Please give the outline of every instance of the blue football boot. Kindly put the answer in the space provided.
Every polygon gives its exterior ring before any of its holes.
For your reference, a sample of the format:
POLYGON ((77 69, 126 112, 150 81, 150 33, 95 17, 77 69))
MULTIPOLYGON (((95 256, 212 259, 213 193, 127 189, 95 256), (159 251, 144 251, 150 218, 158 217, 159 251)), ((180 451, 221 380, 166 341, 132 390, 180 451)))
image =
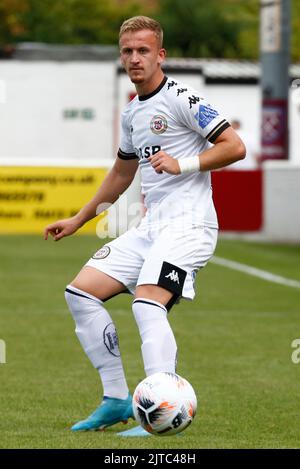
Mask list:
POLYGON ((118 436, 125 437, 147 437, 152 436, 152 434, 148 432, 140 426, 136 426, 128 430, 117 433, 118 436))
POLYGON ((130 393, 126 399, 111 398, 106 396, 103 397, 103 401, 100 405, 88 418, 77 423, 70 429, 73 431, 81 431, 102 430, 107 427, 115 424, 121 422, 127 423, 128 418, 134 418, 133 414, 132 405, 132 397, 130 393))

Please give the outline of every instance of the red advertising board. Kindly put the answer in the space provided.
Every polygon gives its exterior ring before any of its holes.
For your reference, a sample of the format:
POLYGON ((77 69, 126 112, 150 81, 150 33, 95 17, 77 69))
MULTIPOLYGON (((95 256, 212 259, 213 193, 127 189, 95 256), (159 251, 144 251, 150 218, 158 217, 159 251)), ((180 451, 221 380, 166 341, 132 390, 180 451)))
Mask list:
POLYGON ((263 220, 263 201, 262 170, 222 170, 212 172, 213 197, 219 221, 220 230, 227 231, 235 231, 248 232, 258 231, 262 228, 263 220))

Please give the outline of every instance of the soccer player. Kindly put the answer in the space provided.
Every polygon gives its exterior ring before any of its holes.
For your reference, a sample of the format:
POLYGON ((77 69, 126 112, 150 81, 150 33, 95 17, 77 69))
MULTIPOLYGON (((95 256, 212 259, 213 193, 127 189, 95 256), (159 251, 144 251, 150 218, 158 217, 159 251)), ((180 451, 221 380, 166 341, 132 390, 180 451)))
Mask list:
POLYGON ((181 298, 192 300, 194 296, 194 281, 196 272, 207 264, 216 246, 218 225, 212 198, 210 170, 218 169, 244 158, 245 152, 244 144, 230 125, 197 91, 164 75, 161 67, 167 53, 162 45, 163 33, 159 23, 147 17, 140 16, 127 19, 120 28, 120 51, 121 61, 131 81, 135 84, 137 95, 125 108, 121 118, 122 133, 119 150, 113 166, 95 195, 74 217, 51 223, 45 230, 45 240, 50 235, 57 241, 77 231, 80 227, 98 214, 101 204, 115 202, 131 183, 139 166, 146 213, 138 227, 131 229, 96 252, 66 289, 65 297, 76 324, 76 333, 86 354, 100 375, 103 387, 103 401, 93 414, 72 426, 72 431, 101 429, 132 417, 132 398, 129 392, 119 351, 117 333, 113 322, 104 305, 106 300, 128 290, 134 294, 132 308, 142 341, 142 354, 146 376, 160 371, 175 372, 177 349, 176 342, 167 318, 170 307, 181 298))

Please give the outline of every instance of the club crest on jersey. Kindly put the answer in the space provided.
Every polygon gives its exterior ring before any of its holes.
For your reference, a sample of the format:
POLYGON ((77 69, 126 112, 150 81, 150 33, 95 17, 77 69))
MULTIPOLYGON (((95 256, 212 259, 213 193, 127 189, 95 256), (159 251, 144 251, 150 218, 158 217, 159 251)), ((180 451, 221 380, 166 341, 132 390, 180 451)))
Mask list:
POLYGON ((199 112, 195 114, 195 118, 198 122, 199 126, 203 129, 208 126, 211 121, 216 117, 219 115, 218 112, 209 105, 201 105, 200 103, 199 108, 199 112))
POLYGON ((107 257, 110 253, 110 247, 108 246, 104 246, 96 252, 93 257, 93 259, 103 259, 107 257))
POLYGON ((168 126, 167 120, 164 116, 160 115, 155 115, 151 120, 150 124, 150 128, 153 133, 156 134, 161 134, 165 132, 167 130, 168 126))

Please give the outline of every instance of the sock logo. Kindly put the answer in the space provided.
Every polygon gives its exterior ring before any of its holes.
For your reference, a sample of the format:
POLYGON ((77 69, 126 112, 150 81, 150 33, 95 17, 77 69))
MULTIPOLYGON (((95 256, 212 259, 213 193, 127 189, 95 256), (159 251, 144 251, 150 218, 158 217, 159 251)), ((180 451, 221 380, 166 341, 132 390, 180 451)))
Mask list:
POLYGON ((109 323, 104 330, 103 335, 104 343, 109 353, 116 357, 120 357, 119 344, 119 342, 117 332, 115 327, 113 323, 109 323))
POLYGON ((164 277, 166 278, 170 278, 173 282, 177 282, 179 286, 179 283, 180 285, 179 278, 178 272, 177 272, 173 269, 169 274, 164 277))

